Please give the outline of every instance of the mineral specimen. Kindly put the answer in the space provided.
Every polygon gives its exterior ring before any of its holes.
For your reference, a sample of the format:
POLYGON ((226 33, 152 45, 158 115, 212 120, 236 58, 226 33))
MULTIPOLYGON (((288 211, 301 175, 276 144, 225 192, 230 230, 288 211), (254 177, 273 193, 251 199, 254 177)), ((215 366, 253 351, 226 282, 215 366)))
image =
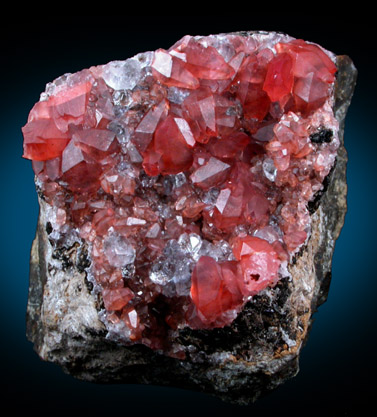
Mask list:
POLYGON ((143 53, 124 61, 115 61, 63 76, 48 84, 23 127, 25 158, 32 160, 41 207, 39 227, 32 253, 31 284, 28 311, 28 334, 42 358, 58 362, 74 374, 89 380, 157 382, 203 388, 247 402, 297 371, 297 357, 307 333, 310 318, 318 303, 326 298, 325 288, 335 239, 339 233, 345 210, 345 156, 339 124, 343 122, 357 72, 348 58, 340 58, 316 44, 277 33, 249 32, 206 36, 185 36, 169 49, 143 53), (154 362, 154 369, 138 375, 132 368, 154 362), (161 369, 169 363, 170 377, 161 369), (80 357, 81 369, 74 365, 80 357))

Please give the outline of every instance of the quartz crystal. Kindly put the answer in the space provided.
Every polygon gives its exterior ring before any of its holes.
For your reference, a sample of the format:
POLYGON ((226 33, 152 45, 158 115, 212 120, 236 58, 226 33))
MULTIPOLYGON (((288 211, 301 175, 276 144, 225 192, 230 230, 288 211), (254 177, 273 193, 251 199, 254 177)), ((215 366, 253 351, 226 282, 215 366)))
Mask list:
POLYGON ((109 338, 126 345, 141 344, 172 357, 185 358, 188 350, 176 341, 177 331, 186 328, 208 330, 231 325, 246 305, 268 288, 273 288, 283 279, 289 279, 288 266, 307 243, 312 231, 309 206, 324 189, 324 181, 334 166, 339 146, 338 123, 334 114, 334 88, 337 70, 335 56, 318 45, 278 33, 258 33, 253 36, 238 34, 199 36, 185 36, 170 48, 140 54, 125 61, 115 61, 63 76, 50 83, 33 108, 24 127, 24 158, 32 160, 39 196, 49 208, 49 240, 52 250, 76 244, 86 248, 85 275, 93 293, 99 297, 98 313, 109 338))

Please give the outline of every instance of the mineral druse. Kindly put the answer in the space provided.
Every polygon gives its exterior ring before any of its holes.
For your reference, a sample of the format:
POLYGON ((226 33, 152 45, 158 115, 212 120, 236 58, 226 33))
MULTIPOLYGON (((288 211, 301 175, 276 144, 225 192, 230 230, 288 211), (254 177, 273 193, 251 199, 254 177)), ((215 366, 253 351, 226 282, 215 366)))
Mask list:
MULTIPOLYGON (((340 145, 338 121, 334 113, 337 68, 335 55, 318 45, 282 34, 257 32, 203 36, 185 36, 169 49, 143 53, 124 61, 115 61, 63 76, 50 83, 33 108, 23 129, 25 158, 32 160, 49 246, 48 273, 52 276, 60 269, 68 273, 74 267, 84 274, 89 296, 97 299, 96 312, 107 340, 122 346, 143 345, 170 358, 188 359, 195 348, 182 342, 180 334, 186 330, 214 332, 231 327, 246 306, 292 279, 290 266, 307 246, 312 234, 311 207, 324 190, 328 176, 334 167, 340 145), (68 254, 75 250, 75 262, 68 254)), ((286 347, 292 347, 296 342, 286 335, 286 347)))

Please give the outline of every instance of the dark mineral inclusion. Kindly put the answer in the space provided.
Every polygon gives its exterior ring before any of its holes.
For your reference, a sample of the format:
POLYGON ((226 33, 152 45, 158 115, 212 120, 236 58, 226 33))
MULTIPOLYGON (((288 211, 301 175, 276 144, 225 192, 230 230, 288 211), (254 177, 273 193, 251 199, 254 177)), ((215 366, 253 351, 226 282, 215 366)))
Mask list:
MULTIPOLYGON (((67 373, 84 380, 105 383, 133 383, 166 385, 201 391, 218 396, 225 401, 247 405, 298 373, 299 354, 308 336, 313 314, 322 303, 326 301, 331 278, 331 261, 335 243, 343 225, 346 212, 346 172, 347 154, 343 143, 344 121, 356 82, 357 72, 351 60, 346 56, 338 56, 334 112, 340 126, 339 136, 341 143, 334 167, 326 179, 324 188, 311 203, 310 209, 312 224, 311 237, 289 265, 290 277, 281 279, 275 287, 266 289, 252 298, 233 322, 222 328, 193 330, 186 326, 178 332, 176 341, 193 353, 184 360, 168 357, 141 345, 124 346, 113 338, 106 337, 107 332, 98 315, 101 305, 100 297, 93 292, 93 284, 87 280, 85 269, 89 266, 88 249, 85 244, 63 242, 60 246, 52 248, 49 239, 52 230, 43 196, 40 196, 40 214, 36 237, 32 245, 29 296, 27 310, 27 336, 42 359, 59 364, 67 373), (54 259, 54 267, 50 265, 49 259, 54 259)), ((331 131, 324 130, 310 136, 312 143, 323 143, 331 140, 331 131)))

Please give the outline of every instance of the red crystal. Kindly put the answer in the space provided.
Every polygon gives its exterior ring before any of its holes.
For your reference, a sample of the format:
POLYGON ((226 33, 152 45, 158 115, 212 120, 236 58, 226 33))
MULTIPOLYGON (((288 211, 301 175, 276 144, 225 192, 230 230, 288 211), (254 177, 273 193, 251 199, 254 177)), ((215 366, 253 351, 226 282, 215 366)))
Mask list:
POLYGON ((276 252, 272 246, 266 240, 251 236, 236 238, 233 244, 233 251, 237 260, 240 261, 242 272, 240 287, 244 295, 254 295, 268 286, 276 284, 278 277, 278 270, 280 265, 280 261, 276 252))
POLYGON ((279 43, 275 46, 278 53, 287 52, 293 57, 294 61, 293 74, 295 77, 304 78, 312 73, 320 80, 331 84, 334 80, 334 75, 337 70, 335 64, 325 52, 317 45, 306 42, 300 39, 296 39, 288 43, 279 43))
POLYGON ((241 155, 242 151, 249 145, 250 141, 250 137, 244 132, 240 131, 238 132, 234 132, 228 136, 220 138, 213 138, 209 143, 208 148, 211 154, 220 159, 230 159, 232 160, 241 155))
POLYGON ((107 310, 122 310, 134 296, 133 292, 128 288, 113 288, 112 289, 104 288, 102 293, 105 306, 107 310))
POLYGON ((101 317, 108 329, 126 343, 139 343, 184 359, 184 351, 173 349, 175 330, 186 326, 207 329, 229 325, 250 299, 288 274, 286 266, 310 236, 310 219, 308 204, 321 189, 323 181, 334 163, 339 142, 337 135, 338 126, 332 110, 336 68, 333 55, 317 45, 272 32, 267 35, 222 35, 203 37, 185 36, 170 48, 142 54, 123 62, 118 61, 61 77, 48 85, 39 102, 35 104, 23 129, 25 158, 31 159, 40 191, 50 208, 50 223, 54 232, 49 238, 60 242, 78 240, 88 248, 90 261, 86 273, 103 300, 104 313, 101 317), (332 133, 329 141, 317 143, 310 138, 325 129, 332 133))
POLYGON ((294 76, 292 72, 292 65, 293 61, 290 55, 286 53, 282 53, 277 55, 273 58, 269 64, 263 86, 263 90, 267 93, 269 97, 272 102, 276 102, 282 100, 286 95, 291 93, 293 85, 294 80, 294 76))
POLYGON ((230 168, 229 164, 222 162, 222 161, 211 156, 206 162, 198 166, 198 168, 191 174, 190 179, 193 184, 201 188, 209 188, 222 183, 226 177, 230 168))
POLYGON ((147 158, 147 162, 144 161, 143 166, 148 175, 169 174, 176 174, 189 169, 193 160, 192 152, 190 148, 194 145, 193 136, 187 123, 184 119, 176 118, 170 115, 157 126, 154 134, 154 138, 152 143, 143 156, 147 158))
POLYGON ((198 78, 202 79, 217 80, 229 79, 234 73, 233 68, 225 62, 224 58, 220 54, 213 46, 205 46, 196 41, 191 37, 188 42, 184 41, 173 49, 170 51, 178 51, 177 55, 182 57, 186 64, 185 65, 188 71, 198 78))
POLYGON ((40 119, 38 120, 33 120, 23 127, 24 143, 24 157, 36 161, 45 161, 60 156, 70 140, 70 135, 66 132, 62 132, 48 119, 40 119))
POLYGON ((155 78, 165 85, 193 89, 199 88, 199 82, 192 72, 187 69, 185 62, 173 55, 161 49, 156 51, 152 67, 155 78))
POLYGON ((238 286, 237 278, 239 274, 237 262, 229 261, 219 264, 213 258, 206 256, 202 256, 196 264, 192 274, 191 296, 196 309, 197 318, 191 311, 192 319, 192 327, 217 327, 222 326, 231 322, 233 318, 231 320, 226 316, 226 312, 242 305, 243 300, 242 295, 238 286))
POLYGON ((250 172, 247 164, 243 163, 238 163, 234 165, 228 181, 222 187, 216 201, 212 220, 217 228, 228 232, 235 226, 243 224, 251 224, 254 226, 261 226, 268 222, 268 217, 270 206, 269 202, 258 187, 253 184, 255 180, 250 172))

